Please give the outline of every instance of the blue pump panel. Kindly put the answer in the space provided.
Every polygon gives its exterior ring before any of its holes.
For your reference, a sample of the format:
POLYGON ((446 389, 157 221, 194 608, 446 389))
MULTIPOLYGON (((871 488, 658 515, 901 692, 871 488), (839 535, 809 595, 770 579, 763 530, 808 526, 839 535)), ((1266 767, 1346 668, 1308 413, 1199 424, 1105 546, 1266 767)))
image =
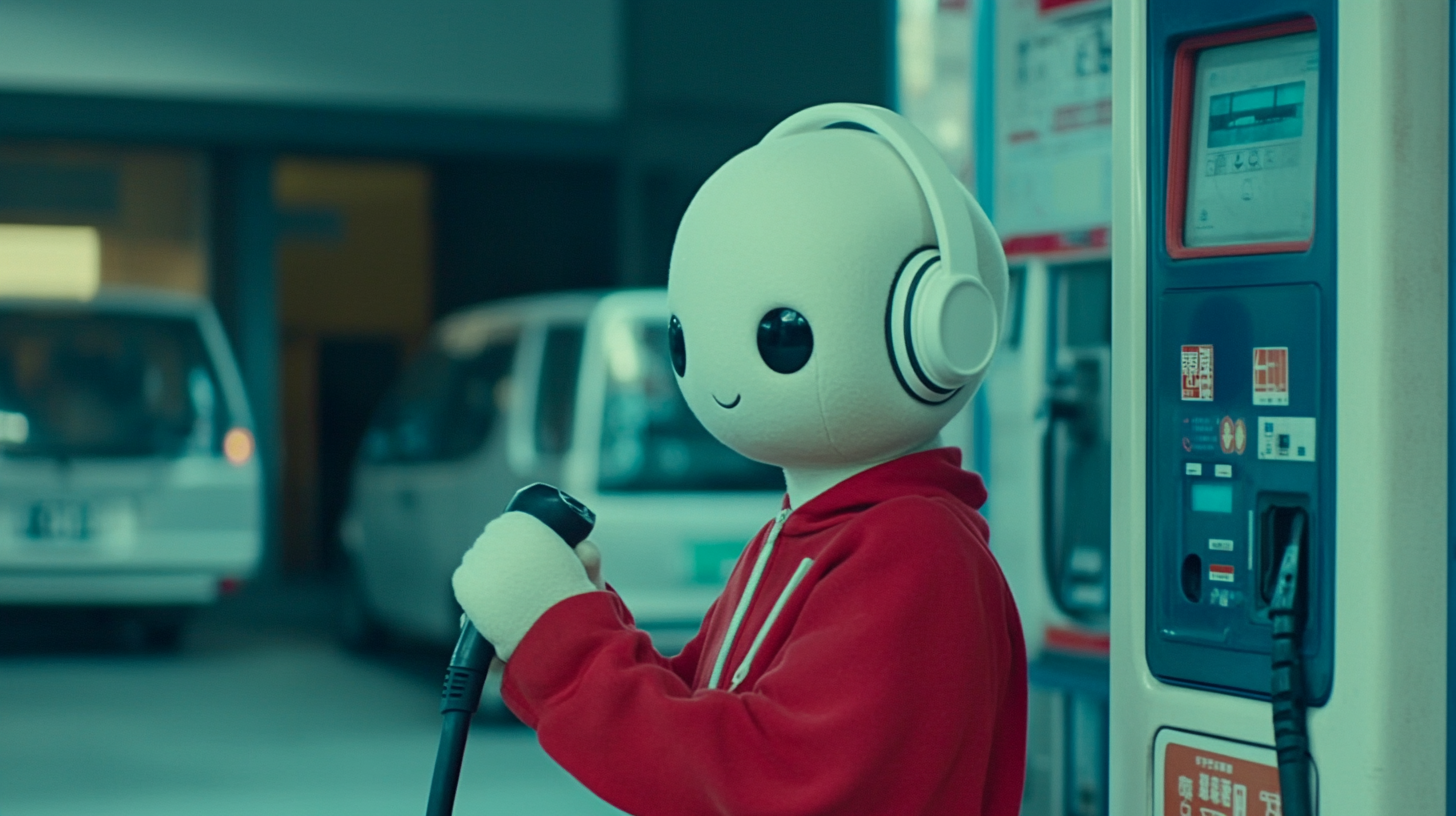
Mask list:
POLYGON ((1304 644, 1307 699, 1317 706, 1327 701, 1333 684, 1335 409, 1335 21, 1333 0, 1231 0, 1216 4, 1154 1, 1149 9, 1148 218, 1147 660, 1151 670, 1162 682, 1267 699, 1271 682, 1269 595, 1295 517, 1303 517, 1302 560, 1307 613, 1304 644), (1291 214, 1271 236, 1258 232, 1268 225, 1246 217, 1250 239, 1242 246, 1233 227, 1213 238, 1165 232, 1169 224, 1195 230, 1203 204, 1222 189, 1233 191, 1223 223, 1238 225, 1237 214, 1258 206, 1264 194, 1278 199, 1269 211, 1291 214), (1256 46, 1220 35, 1300 19, 1313 20, 1314 33, 1274 35, 1303 38, 1256 46), (1212 58, 1175 81, 1175 54, 1190 41, 1212 58), (1170 169, 1175 109, 1183 118, 1184 179, 1170 169), (1258 102, 1238 121, 1219 112, 1245 96, 1258 102), (1241 127, 1238 143, 1214 144, 1213 134, 1241 127), (1239 77, 1214 74, 1241 60, 1239 77), (1298 83, 1313 94, 1308 99, 1288 90, 1298 83), (1190 81, 1201 99, 1187 101, 1190 81), (1219 168, 1213 147, 1228 165, 1219 168), (1251 154, 1262 164, 1247 168, 1251 154))
MULTIPOLYGON (((1148 651, 1152 670, 1164 679, 1267 695, 1270 681, 1268 593, 1259 580, 1278 566, 1277 506, 1303 509, 1309 520, 1308 575, 1320 578, 1305 582, 1313 609, 1327 600, 1333 572, 1330 553, 1321 547, 1327 529, 1319 520, 1328 502, 1321 492, 1320 467, 1326 451, 1315 448, 1312 462, 1279 457, 1279 439, 1269 442, 1272 458, 1259 458, 1266 435, 1262 426, 1275 416, 1313 419, 1317 430, 1329 416, 1319 403, 1322 390, 1320 327, 1321 291, 1316 285, 1308 283, 1166 291, 1158 303, 1159 328, 1153 352, 1154 420, 1149 466, 1154 476, 1149 551, 1150 597, 1148 651), (1288 406, 1254 406, 1252 364, 1255 347, 1286 349, 1288 406), (1212 401, 1182 400, 1181 348, 1185 345, 1211 345, 1215 351, 1212 401)), ((1318 700, 1327 697, 1331 680, 1331 629, 1328 615, 1311 615, 1305 633, 1309 689, 1318 700)))

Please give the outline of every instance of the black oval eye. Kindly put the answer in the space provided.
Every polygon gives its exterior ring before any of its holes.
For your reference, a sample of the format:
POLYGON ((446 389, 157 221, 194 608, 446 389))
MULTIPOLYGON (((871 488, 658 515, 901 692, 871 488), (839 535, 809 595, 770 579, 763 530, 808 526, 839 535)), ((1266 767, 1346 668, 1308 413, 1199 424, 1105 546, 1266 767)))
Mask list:
POLYGON ((794 309, 778 308, 769 312, 761 319, 758 329, 757 342, 761 357, 769 368, 779 373, 791 373, 803 367, 811 356, 813 345, 812 331, 807 320, 794 309))
POLYGON ((681 324, 678 318, 674 315, 670 320, 668 331, 669 348, 672 365, 679 378, 685 375, 686 363, 686 356, 685 341, 681 324))

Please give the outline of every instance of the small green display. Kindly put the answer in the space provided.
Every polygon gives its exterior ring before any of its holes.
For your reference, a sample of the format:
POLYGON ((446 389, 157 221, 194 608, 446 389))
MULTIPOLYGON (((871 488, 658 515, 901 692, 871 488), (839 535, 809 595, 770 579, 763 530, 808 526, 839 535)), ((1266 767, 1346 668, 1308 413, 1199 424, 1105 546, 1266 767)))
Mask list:
POLYGON ((1233 502, 1233 484, 1225 484, 1198 482, 1191 485, 1191 509, 1196 512, 1223 513, 1231 513, 1233 502))

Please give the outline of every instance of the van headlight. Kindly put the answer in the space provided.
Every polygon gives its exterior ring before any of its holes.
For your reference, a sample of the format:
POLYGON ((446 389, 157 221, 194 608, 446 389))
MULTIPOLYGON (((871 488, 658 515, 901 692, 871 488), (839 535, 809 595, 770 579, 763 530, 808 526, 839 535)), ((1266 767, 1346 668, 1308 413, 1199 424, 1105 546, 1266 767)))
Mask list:
POLYGON ((241 466, 247 463, 254 455, 256 447, 253 435, 248 429, 240 427, 233 427, 224 435, 222 447, 224 455, 230 463, 236 466, 241 466))

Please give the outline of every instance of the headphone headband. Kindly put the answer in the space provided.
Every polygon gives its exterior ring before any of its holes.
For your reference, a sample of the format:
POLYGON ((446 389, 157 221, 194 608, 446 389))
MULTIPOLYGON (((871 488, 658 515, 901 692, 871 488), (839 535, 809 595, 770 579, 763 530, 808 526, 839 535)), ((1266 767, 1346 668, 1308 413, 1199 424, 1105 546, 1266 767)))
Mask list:
POLYGON ((906 164, 919 184, 931 215, 942 263, 952 275, 980 279, 977 269, 977 246, 969 212, 965 218, 946 218, 948 208, 962 205, 969 196, 965 188, 952 174, 939 153, 922 133, 897 113, 878 106, 853 103, 826 103, 809 108, 790 116, 767 133, 760 143, 783 137, 816 131, 842 124, 853 124, 868 130, 886 140, 906 164))

